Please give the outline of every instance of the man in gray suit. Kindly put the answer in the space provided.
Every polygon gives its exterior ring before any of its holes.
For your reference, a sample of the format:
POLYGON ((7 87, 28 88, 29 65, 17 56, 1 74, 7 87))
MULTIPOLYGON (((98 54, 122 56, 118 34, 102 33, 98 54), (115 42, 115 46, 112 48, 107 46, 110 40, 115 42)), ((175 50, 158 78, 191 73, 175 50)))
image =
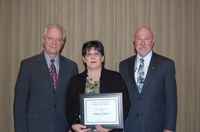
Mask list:
POLYGON ((134 39, 134 47, 137 52, 137 54, 120 62, 119 69, 122 76, 125 81, 128 88, 131 102, 131 107, 129 111, 129 114, 125 121, 125 132, 174 132, 176 128, 177 108, 177 94, 175 74, 175 68, 174 61, 170 59, 157 54, 152 51, 155 40, 152 30, 148 27, 143 26, 138 29, 135 34, 134 39), (142 60, 140 63, 140 59, 142 60))
POLYGON ((42 41, 43 43, 44 51, 37 55, 22 61, 15 88, 14 109, 14 118, 15 132, 67 132, 68 128, 68 123, 66 117, 66 100, 67 88, 70 80, 72 76, 78 73, 78 69, 76 63, 60 55, 61 50, 64 45, 66 35, 65 31, 63 27, 57 24, 52 24, 47 26, 44 30, 42 41), (54 71, 53 73, 50 71, 54 71))

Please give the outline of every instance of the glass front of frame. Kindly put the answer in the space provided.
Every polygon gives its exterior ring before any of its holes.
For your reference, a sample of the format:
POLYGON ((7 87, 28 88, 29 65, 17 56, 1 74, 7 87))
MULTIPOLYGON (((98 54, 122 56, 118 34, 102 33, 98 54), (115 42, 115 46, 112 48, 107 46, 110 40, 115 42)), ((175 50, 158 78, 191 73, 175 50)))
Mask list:
POLYGON ((123 114, 122 93, 101 93, 99 94, 81 94, 80 97, 80 102, 81 120, 81 124, 83 124, 90 128, 94 128, 96 124, 97 125, 101 125, 102 127, 109 128, 123 128, 123 114))

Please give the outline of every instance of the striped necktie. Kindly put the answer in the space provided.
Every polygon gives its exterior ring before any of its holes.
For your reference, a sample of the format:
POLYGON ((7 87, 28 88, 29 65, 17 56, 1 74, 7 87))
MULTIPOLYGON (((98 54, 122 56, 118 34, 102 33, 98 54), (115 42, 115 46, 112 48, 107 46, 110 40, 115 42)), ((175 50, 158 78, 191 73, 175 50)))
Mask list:
POLYGON ((50 72, 50 74, 52 77, 54 85, 55 90, 57 86, 57 75, 56 68, 54 64, 55 60, 53 59, 51 59, 50 72))

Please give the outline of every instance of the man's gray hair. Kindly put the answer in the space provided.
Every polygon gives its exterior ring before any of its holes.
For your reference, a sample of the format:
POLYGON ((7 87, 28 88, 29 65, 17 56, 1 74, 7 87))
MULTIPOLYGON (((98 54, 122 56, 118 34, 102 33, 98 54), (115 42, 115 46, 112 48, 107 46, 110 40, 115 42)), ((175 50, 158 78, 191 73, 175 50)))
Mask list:
POLYGON ((65 30, 61 25, 57 24, 51 24, 47 25, 44 29, 43 34, 43 38, 47 33, 47 31, 51 28, 57 28, 62 31, 63 36, 63 40, 67 39, 66 38, 66 31, 65 30))

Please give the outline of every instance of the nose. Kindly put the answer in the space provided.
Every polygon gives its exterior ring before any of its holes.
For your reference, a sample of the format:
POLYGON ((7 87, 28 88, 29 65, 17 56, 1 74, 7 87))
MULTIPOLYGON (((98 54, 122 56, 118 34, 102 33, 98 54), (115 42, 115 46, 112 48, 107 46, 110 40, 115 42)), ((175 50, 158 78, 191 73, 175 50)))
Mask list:
POLYGON ((53 39, 53 44, 57 44, 57 39, 53 39))
POLYGON ((145 39, 141 39, 141 45, 145 45, 145 39))
POLYGON ((95 58, 95 54, 91 54, 91 58, 95 58))
POLYGON ((57 38, 54 38, 52 43, 55 45, 63 43, 61 42, 63 41, 57 38))

